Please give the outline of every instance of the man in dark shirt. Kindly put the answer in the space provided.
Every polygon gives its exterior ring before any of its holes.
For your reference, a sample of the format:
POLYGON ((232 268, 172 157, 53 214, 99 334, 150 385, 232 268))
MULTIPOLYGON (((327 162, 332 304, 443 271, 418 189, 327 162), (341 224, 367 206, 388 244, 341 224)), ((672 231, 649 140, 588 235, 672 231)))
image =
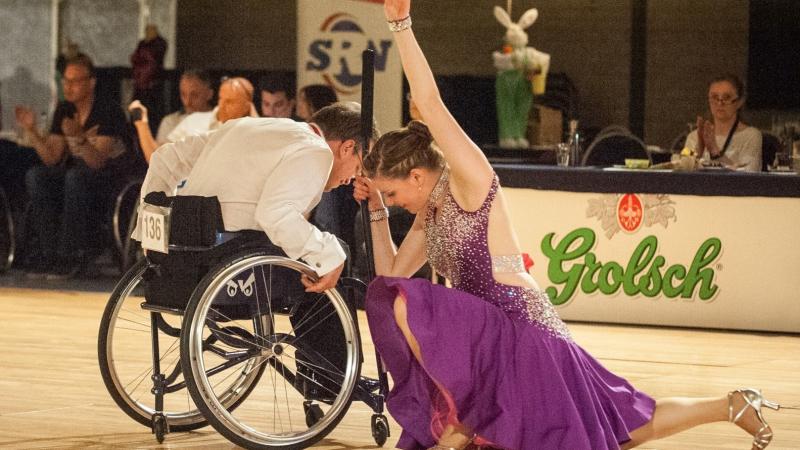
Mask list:
POLYGON ((65 100, 56 107, 49 135, 39 135, 34 113, 30 109, 20 106, 16 107, 16 119, 44 164, 33 167, 26 175, 26 187, 31 201, 29 225, 39 245, 28 252, 36 259, 30 274, 43 274, 51 280, 74 276, 85 263, 101 248, 98 237, 103 213, 102 202, 108 194, 111 177, 110 163, 126 151, 126 127, 125 116, 119 107, 95 98, 96 80, 92 63, 88 57, 78 57, 67 62, 62 81, 65 100))
POLYGON ((287 77, 279 75, 263 76, 259 82, 259 98, 255 100, 260 106, 260 112, 262 117, 282 118, 294 118, 295 97, 295 89, 293 81, 287 77))

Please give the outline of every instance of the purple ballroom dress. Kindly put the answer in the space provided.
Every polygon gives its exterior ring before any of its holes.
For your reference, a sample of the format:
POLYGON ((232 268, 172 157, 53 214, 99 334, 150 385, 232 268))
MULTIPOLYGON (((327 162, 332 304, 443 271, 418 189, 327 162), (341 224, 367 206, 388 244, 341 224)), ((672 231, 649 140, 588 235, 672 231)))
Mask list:
POLYGON ((372 282, 367 292, 366 311, 372 338, 394 382, 387 399, 388 410, 403 429, 397 446, 405 450, 432 447, 447 423, 461 423, 477 434, 476 443, 503 449, 615 449, 630 439, 629 432, 645 424, 651 419, 655 406, 654 400, 609 371, 573 341, 568 330, 543 291, 501 284, 494 280, 492 263, 498 264, 498 258, 490 256, 488 248, 488 227, 489 213, 499 186, 496 175, 487 198, 476 212, 462 210, 450 194, 446 170, 431 195, 426 214, 426 249, 428 260, 437 271, 451 280, 453 288, 436 285, 422 279, 379 277, 372 282), (422 365, 416 360, 394 318, 393 303, 399 294, 406 301, 408 324, 421 349, 422 365), (441 194, 445 195, 438 219, 434 200, 441 194))

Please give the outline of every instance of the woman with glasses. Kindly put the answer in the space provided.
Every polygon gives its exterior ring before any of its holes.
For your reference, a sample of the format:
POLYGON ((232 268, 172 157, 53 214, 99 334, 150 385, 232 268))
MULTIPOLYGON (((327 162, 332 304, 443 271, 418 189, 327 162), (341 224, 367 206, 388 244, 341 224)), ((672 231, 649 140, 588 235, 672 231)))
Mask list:
POLYGON ((686 147, 695 150, 696 156, 706 164, 714 164, 715 162, 724 167, 737 170, 752 171, 762 171, 762 136, 759 130, 742 122, 740 112, 745 102, 744 84, 736 75, 725 74, 715 78, 709 83, 708 98, 712 121, 699 116, 697 120, 697 129, 687 136, 686 147))

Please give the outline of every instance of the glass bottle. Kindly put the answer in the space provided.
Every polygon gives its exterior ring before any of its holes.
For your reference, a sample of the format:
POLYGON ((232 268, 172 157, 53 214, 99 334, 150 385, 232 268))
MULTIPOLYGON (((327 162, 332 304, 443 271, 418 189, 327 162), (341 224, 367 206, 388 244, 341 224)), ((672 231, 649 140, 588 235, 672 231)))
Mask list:
POLYGON ((573 119, 569 123, 569 132, 568 143, 570 155, 569 160, 570 166, 576 167, 581 165, 582 152, 580 142, 580 134, 578 128, 578 121, 573 119))

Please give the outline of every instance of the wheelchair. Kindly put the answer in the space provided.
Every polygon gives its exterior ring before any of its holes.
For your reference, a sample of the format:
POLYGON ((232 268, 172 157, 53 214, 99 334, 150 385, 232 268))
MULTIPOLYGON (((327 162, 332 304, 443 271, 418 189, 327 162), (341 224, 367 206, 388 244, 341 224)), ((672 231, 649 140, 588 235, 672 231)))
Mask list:
POLYGON ((141 256, 141 249, 137 242, 129 237, 136 224, 139 201, 139 192, 144 180, 140 178, 133 178, 126 182, 115 196, 111 221, 111 229, 113 236, 115 253, 121 272, 125 273, 141 256))
POLYGON ((354 306, 357 297, 365 294, 366 284, 343 276, 338 286, 321 294, 306 293, 300 281, 301 274, 315 276, 309 265, 289 258, 261 232, 247 231, 234 233, 218 232, 212 245, 183 245, 170 242, 168 254, 150 251, 126 272, 113 291, 103 314, 98 337, 98 356, 101 375, 113 400, 132 419, 150 428, 160 444, 168 433, 194 430, 209 425, 235 444, 252 449, 297 449, 309 447, 330 433, 343 418, 354 399, 365 402, 374 412, 371 420, 372 436, 381 447, 391 433, 383 409, 388 386, 384 370, 377 381, 360 376, 362 360, 359 329, 354 306))
POLYGON ((4 190, 0 187, 0 273, 4 272, 10 268, 15 258, 16 252, 16 233, 12 209, 4 190))

